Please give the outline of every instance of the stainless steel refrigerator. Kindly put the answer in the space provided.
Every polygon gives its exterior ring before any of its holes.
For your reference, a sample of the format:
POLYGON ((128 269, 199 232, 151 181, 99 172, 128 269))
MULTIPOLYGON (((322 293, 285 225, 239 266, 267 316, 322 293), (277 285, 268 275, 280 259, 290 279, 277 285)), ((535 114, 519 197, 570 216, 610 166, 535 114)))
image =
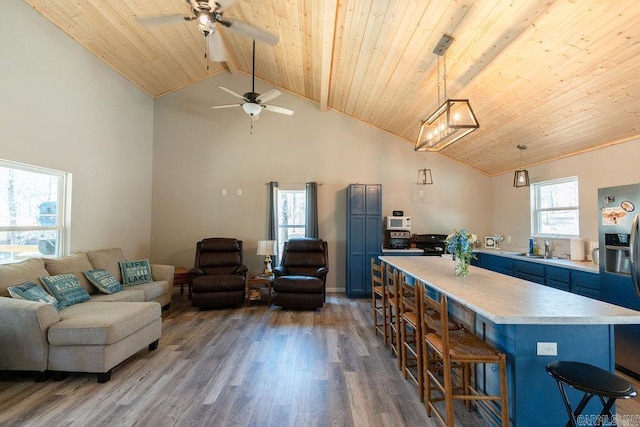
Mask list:
MULTIPOLYGON (((615 187, 598 189, 599 217, 598 215, 599 233, 600 292, 602 300, 640 311, 640 256, 639 235, 640 183, 615 187)), ((628 374, 640 379, 640 325, 615 325, 615 336, 616 368, 628 374)))

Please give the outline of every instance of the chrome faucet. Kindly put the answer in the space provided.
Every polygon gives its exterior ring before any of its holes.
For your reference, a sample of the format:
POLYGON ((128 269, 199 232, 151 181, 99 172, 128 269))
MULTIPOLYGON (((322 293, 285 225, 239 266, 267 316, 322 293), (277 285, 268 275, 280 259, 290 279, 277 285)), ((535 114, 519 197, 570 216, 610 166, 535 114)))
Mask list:
POLYGON ((550 258, 551 256, 551 251, 549 242, 546 240, 544 240, 544 258, 550 258))

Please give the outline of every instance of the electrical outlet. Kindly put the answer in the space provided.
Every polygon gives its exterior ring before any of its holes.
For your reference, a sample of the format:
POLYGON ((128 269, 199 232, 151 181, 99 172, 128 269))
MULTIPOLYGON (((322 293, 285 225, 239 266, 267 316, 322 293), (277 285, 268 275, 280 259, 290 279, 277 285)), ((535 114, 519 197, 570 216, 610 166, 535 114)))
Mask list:
POLYGON ((237 195, 240 196, 242 195, 242 190, 240 189, 237 190, 237 195))
POLYGON ((507 238, 507 242, 510 243, 512 242, 512 236, 509 235, 507 238))
POLYGON ((227 191, 226 189, 222 189, 222 196, 226 196, 227 195, 227 191))
POLYGON ((537 355, 548 356, 557 356, 557 343, 555 342, 537 342, 537 355))

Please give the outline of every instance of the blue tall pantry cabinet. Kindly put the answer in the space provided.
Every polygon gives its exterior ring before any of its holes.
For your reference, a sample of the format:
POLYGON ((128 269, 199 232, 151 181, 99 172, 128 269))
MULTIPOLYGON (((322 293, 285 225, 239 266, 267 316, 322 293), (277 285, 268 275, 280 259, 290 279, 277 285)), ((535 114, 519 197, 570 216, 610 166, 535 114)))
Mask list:
POLYGON ((382 189, 380 184, 350 184, 347 188, 347 213, 346 236, 346 247, 347 259, 346 264, 347 294, 349 298, 371 297, 371 277, 370 258, 380 256, 382 245, 382 189))

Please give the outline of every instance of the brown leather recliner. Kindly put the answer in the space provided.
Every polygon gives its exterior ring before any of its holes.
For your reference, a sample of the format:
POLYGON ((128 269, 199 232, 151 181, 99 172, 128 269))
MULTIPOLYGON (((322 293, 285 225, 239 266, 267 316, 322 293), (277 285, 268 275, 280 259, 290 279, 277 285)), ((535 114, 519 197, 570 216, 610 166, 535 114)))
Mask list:
POLYGON ((191 287, 191 303, 192 307, 210 308, 239 305, 244 303, 245 297, 245 288, 246 276, 248 269, 243 263, 242 241, 232 238, 207 238, 197 243, 194 268, 190 269, 191 287))
POLYGON ((323 306, 325 300, 326 278, 328 271, 328 263, 327 242, 320 239, 302 238, 298 239, 291 239, 284 244, 281 266, 274 268, 275 279, 273 284, 274 294, 274 305, 292 308, 318 308, 323 306))

